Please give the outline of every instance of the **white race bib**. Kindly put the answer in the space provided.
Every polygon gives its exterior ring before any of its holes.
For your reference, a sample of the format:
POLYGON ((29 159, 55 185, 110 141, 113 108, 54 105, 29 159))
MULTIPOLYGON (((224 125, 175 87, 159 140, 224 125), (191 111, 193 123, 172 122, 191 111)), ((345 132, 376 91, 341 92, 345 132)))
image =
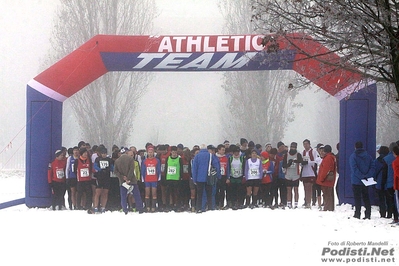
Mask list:
POLYGON ((161 172, 164 172, 165 170, 165 164, 161 164, 161 172))
POLYGON ((56 171, 56 175, 58 179, 63 179, 65 177, 65 173, 63 169, 57 169, 56 171))
POLYGON ((175 166, 169 166, 168 169, 168 174, 171 175, 175 175, 177 172, 177 170, 175 166))
POLYGON ((146 168, 147 174, 148 175, 155 175, 156 171, 156 168, 154 167, 148 167, 146 168))
POLYGON ((225 170, 225 168, 223 167, 221 167, 220 170, 222 176, 226 175, 225 170))
POLYGON ((242 170, 240 169, 232 169, 233 171, 233 177, 240 177, 242 174, 242 170))
POLYGON ((99 161, 100 168, 103 169, 107 169, 105 168, 109 167, 109 162, 107 161, 99 161))
POLYGON ((83 177, 89 177, 89 169, 87 168, 83 168, 81 169, 80 170, 80 176, 83 177))
POLYGON ((259 176, 259 169, 250 169, 250 175, 253 176, 259 176))
POLYGON ((183 165, 183 173, 189 173, 188 169, 189 169, 188 165, 183 165))

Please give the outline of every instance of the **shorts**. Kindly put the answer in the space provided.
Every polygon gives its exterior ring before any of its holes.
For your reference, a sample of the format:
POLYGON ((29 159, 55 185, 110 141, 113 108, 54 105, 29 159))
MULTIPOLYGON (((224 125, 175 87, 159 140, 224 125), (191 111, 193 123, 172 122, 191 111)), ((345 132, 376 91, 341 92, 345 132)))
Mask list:
POLYGON ((249 179, 251 180, 246 180, 245 185, 247 187, 260 187, 261 181, 261 179, 249 179))
POLYGON ((67 180, 66 178, 66 183, 68 187, 72 188, 76 188, 77 186, 77 178, 68 178, 67 180))
POLYGON ((286 187, 299 187, 299 179, 292 181, 294 180, 288 180, 286 179, 285 181, 286 187))
POLYGON ((96 188, 101 189, 108 189, 109 191, 111 184, 111 180, 110 178, 106 178, 104 179, 97 179, 93 180, 95 181, 96 188))
POLYGON ((144 182, 146 189, 147 187, 150 188, 157 188, 157 183, 159 182, 155 181, 157 182, 144 182))
POLYGON ((313 176, 309 176, 311 177, 301 177, 300 180, 301 181, 304 183, 315 183, 316 178, 313 176))

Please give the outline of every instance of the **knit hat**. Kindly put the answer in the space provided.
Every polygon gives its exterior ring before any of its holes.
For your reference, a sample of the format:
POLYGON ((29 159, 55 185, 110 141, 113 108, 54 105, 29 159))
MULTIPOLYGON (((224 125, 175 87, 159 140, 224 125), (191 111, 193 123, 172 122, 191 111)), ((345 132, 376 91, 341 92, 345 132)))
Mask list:
POLYGON ((262 152, 261 152, 260 156, 261 156, 267 159, 268 157, 269 159, 269 153, 265 151, 264 151, 262 152))

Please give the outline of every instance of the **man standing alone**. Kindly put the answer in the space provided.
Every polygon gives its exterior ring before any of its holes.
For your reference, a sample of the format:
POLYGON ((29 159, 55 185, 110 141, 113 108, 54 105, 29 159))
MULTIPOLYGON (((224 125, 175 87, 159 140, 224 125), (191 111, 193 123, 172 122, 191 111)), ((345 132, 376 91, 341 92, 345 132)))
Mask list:
POLYGON ((371 156, 364 150, 362 142, 359 141, 355 143, 355 151, 351 155, 349 159, 350 166, 351 170, 351 182, 354 196, 355 204, 355 211, 354 218, 360 219, 361 203, 362 198, 366 209, 365 212, 365 217, 362 219, 370 219, 371 211, 371 206, 368 191, 368 187, 363 184, 362 180, 371 177, 374 172, 374 162, 371 156))

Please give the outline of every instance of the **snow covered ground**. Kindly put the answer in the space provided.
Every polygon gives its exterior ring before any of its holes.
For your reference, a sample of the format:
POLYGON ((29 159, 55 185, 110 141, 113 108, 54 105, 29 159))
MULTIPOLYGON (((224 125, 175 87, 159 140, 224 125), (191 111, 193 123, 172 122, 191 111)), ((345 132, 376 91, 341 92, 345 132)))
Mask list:
MULTIPOLYGON (((315 209, 273 210, 260 208, 256 209, 213 211, 201 214, 185 213, 158 213, 142 214, 132 213, 128 215, 118 212, 109 212, 99 215, 90 215, 82 211, 52 211, 45 209, 27 208, 25 204, 0 210, 0 265, 177 265, 293 265, 334 265, 338 264, 357 265, 399 265, 399 226, 393 227, 389 224, 391 220, 379 218, 378 209, 373 207, 371 220, 359 220, 351 218, 354 213, 350 205, 338 206, 335 212, 321 212, 315 209), (343 261, 322 261, 332 259, 343 261)), ((24 171, 2 170, 0 174, 0 203, 24 197, 24 171)), ((302 190, 299 198, 303 198, 302 190)))

